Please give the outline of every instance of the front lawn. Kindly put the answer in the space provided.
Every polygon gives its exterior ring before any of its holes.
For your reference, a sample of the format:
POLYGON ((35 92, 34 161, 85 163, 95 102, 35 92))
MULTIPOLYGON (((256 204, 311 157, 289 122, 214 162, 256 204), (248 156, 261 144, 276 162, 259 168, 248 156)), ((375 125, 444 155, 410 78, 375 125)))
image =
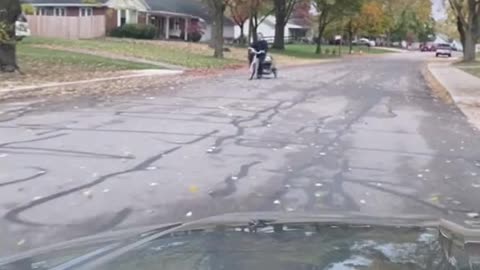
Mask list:
POLYGON ((31 70, 36 67, 34 70, 56 66, 68 66, 86 70, 107 71, 124 70, 147 69, 158 69, 158 66, 146 64, 106 58, 85 54, 68 52, 64 51, 30 46, 26 44, 19 44, 18 48, 18 57, 19 65, 25 70, 31 70))
POLYGON ((219 68, 231 65, 238 64, 236 60, 231 58, 221 59, 212 58, 213 50, 206 45, 182 42, 148 41, 142 40, 120 39, 109 38, 93 40, 74 40, 43 38, 28 38, 26 43, 36 46, 46 46, 58 48, 65 48, 71 50, 79 49, 94 52, 144 59, 157 62, 177 65, 189 68, 219 68))
POLYGON ((7 88, 28 85, 83 80, 91 79, 101 77, 116 76, 129 70, 156 69, 160 67, 152 65, 100 57, 87 54, 75 53, 52 49, 35 47, 31 42, 20 42, 17 46, 18 65, 25 75, 20 75, 17 73, 8 74, 10 73, 0 74, 0 88, 7 88))
MULTIPOLYGON (((339 46, 329 45, 322 45, 322 54, 316 54, 316 45, 308 44, 291 44, 286 46, 285 50, 283 51, 274 50, 275 53, 282 54, 294 57, 303 58, 326 58, 339 57, 339 46)), ((383 49, 377 48, 370 48, 363 46, 353 46, 353 53, 359 53, 374 54, 387 53, 392 52, 383 49)), ((341 54, 345 55, 349 54, 349 46, 341 46, 341 54)))

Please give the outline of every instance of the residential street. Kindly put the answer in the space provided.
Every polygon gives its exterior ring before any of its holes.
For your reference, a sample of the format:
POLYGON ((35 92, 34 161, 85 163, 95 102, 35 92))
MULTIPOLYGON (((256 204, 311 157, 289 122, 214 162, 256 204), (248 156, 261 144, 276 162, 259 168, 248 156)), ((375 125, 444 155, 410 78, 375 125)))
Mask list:
POLYGON ((433 97, 421 73, 424 63, 431 54, 411 53, 398 53, 379 56, 353 57, 327 64, 298 68, 280 69, 280 78, 248 82, 247 75, 238 74, 200 81, 142 96, 118 98, 112 102, 90 106, 76 105, 54 106, 31 109, 29 102, 0 104, 0 255, 6 255, 30 248, 110 230, 196 219, 224 213, 252 211, 321 212, 326 210, 343 211, 357 211, 374 215, 388 215, 423 214, 451 218, 461 222, 472 219, 480 206, 480 133, 470 126, 459 110, 433 97))

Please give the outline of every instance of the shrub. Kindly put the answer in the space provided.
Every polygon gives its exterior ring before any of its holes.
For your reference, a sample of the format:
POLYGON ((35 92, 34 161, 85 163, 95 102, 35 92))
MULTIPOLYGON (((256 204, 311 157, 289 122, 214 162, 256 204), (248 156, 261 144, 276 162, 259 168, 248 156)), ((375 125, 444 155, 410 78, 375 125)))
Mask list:
POLYGON ((203 28, 200 22, 196 21, 192 21, 188 28, 187 27, 188 36, 188 40, 194 42, 199 42, 201 39, 204 33, 203 30, 203 28))
POLYGON ((124 24, 124 25, 114 29, 110 32, 110 36, 115 37, 125 38, 146 39, 152 39, 154 38, 156 33, 156 29, 157 28, 152 25, 132 24, 124 24))

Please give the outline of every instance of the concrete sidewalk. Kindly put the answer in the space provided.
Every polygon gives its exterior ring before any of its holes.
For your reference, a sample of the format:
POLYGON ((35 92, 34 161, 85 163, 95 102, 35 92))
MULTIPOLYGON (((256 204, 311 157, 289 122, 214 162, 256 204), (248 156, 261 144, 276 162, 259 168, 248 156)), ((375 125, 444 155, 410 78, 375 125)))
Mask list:
POLYGON ((452 99, 456 104, 468 118, 470 123, 480 129, 480 78, 479 78, 467 73, 452 65, 454 62, 436 62, 428 64, 428 69, 430 73, 449 93, 452 99))

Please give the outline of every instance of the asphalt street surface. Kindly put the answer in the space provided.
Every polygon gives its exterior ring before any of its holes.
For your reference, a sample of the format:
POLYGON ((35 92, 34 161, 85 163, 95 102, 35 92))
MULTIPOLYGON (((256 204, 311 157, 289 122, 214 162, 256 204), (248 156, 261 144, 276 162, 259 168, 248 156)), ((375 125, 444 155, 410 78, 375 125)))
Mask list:
POLYGON ((479 135, 457 108, 446 104, 432 95, 420 72, 426 58, 417 52, 384 56, 351 58, 323 65, 280 70, 280 78, 248 81, 246 75, 233 75, 204 80, 151 94, 133 97, 119 97, 112 102, 87 106, 69 106, 34 109, 29 102, 11 102, 0 105, 0 255, 6 255, 52 243, 111 230, 178 221, 187 221, 224 213, 254 211, 282 211, 289 212, 356 211, 373 215, 391 215, 422 214, 451 218, 471 226, 480 205, 480 146, 479 135))

